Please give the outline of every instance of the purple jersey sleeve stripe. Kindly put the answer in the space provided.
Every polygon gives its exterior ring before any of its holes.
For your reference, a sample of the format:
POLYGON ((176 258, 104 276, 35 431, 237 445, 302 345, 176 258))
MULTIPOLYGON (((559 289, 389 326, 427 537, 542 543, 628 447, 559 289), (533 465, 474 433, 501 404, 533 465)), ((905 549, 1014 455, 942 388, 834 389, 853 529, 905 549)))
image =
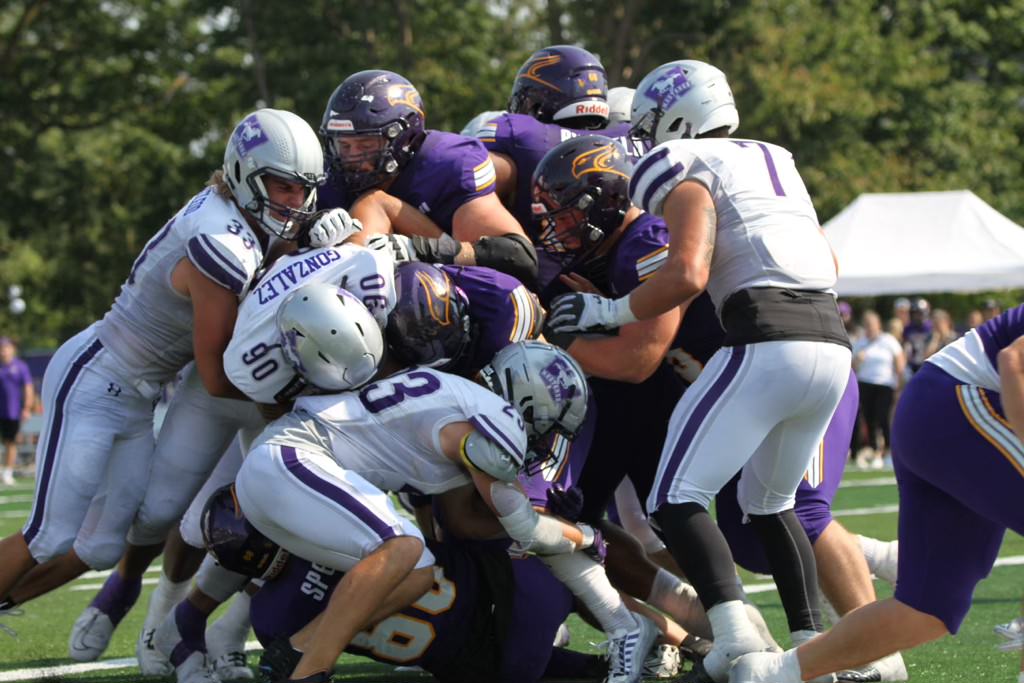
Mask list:
POLYGON ((525 456, 524 452, 516 446, 515 442, 502 432, 496 426, 486 415, 479 414, 470 418, 470 422, 475 428, 492 441, 498 444, 507 450, 512 454, 522 460, 525 456))
POLYGON ((643 196, 640 206, 643 210, 653 214, 658 213, 650 204, 657 191, 675 178, 683 175, 685 169, 681 163, 675 163, 671 167, 660 174, 651 182, 643 196))
POLYGON ((222 251, 219 245, 210 238, 209 235, 202 234, 198 237, 202 240, 203 246, 210 254, 214 258, 224 267, 232 272, 244 281, 248 279, 246 272, 240 268, 227 256, 222 251))
POLYGON ((673 482, 674 474, 678 469, 697 431, 708 415, 712 407, 722 396, 729 385, 736 376, 745 356, 745 346, 731 347, 731 354, 723 369, 706 393, 700 400, 684 425, 678 440, 675 444, 667 465, 664 470, 657 492, 655 509, 661 507, 667 500, 669 490, 673 482))
POLYGON ((193 264, 210 279, 229 289, 237 295, 242 293, 245 283, 245 279, 240 279, 224 268, 203 248, 197 238, 193 238, 188 242, 187 249, 188 255, 193 264))
POLYGON ((308 487, 327 497, 358 518, 361 522, 374 531, 382 541, 398 535, 389 523, 379 517, 370 509, 349 493, 332 483, 322 478, 301 463, 294 447, 286 446, 280 446, 283 461, 288 471, 308 487))
POLYGON ((45 455, 42 462, 38 464, 37 476, 39 480, 37 487, 38 492, 31 516, 23 531, 23 536, 27 544, 32 542, 42 526, 51 478, 54 470, 63 426, 65 405, 69 394, 83 369, 92 361, 103 347, 100 341, 96 340, 72 362, 66 375, 61 383, 53 406, 50 410, 49 424, 47 425, 46 436, 45 455))
POLYGON ((630 182, 628 190, 631 197, 635 194, 643 177, 653 166, 663 159, 668 156, 669 152, 668 148, 663 148, 652 154, 649 154, 642 158, 634 170, 630 182))

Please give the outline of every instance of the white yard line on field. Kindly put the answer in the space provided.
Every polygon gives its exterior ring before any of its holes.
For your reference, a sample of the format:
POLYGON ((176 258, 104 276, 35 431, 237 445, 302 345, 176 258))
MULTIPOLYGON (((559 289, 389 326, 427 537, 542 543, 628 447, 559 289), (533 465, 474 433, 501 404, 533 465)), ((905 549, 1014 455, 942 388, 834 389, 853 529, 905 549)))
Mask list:
MULTIPOLYGON (((77 674, 107 670, 115 670, 138 666, 136 657, 99 661, 101 662, 64 665, 49 667, 19 669, 4 671, 0 671, 0 683, 19 681, 34 681, 67 676, 73 674, 77 674)), ((262 650, 262 646, 256 641, 248 641, 245 646, 245 651, 262 650)))

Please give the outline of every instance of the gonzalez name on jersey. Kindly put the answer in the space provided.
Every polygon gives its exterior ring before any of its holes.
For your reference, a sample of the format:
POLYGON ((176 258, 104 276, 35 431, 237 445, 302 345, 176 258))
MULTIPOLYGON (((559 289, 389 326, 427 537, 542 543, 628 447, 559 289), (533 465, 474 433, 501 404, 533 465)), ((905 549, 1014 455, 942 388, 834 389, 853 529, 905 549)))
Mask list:
POLYGON ((337 246, 303 250, 279 258, 256 284, 241 303, 232 338, 224 355, 225 372, 234 385, 253 400, 262 403, 286 402, 295 396, 305 385, 284 357, 275 320, 278 308, 287 293, 300 286, 315 282, 336 283, 360 299, 383 329, 386 324, 387 316, 395 305, 394 261, 388 253, 364 248, 352 243, 337 246))

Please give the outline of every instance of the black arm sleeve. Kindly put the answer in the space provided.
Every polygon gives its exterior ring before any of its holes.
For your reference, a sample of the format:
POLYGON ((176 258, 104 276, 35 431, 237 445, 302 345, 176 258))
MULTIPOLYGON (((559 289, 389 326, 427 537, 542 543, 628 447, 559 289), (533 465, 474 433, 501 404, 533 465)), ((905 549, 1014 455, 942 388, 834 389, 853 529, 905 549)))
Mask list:
POLYGON ((538 272, 538 260, 536 250, 527 238, 514 232, 495 237, 483 237, 473 244, 477 265, 492 268, 515 277, 532 290, 536 288, 538 272))

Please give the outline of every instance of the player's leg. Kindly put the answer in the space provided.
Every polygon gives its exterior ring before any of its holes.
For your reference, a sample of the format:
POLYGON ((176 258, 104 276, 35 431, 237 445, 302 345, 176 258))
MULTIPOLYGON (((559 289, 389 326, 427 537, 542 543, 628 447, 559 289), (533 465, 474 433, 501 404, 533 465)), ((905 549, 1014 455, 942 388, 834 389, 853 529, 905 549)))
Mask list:
POLYGON ((431 571, 415 571, 433 566, 433 557, 426 548, 419 531, 397 513, 387 496, 356 474, 342 469, 328 454, 266 444, 249 453, 237 478, 237 494, 242 510, 255 527, 286 550, 306 559, 347 572, 332 594, 329 604, 293 676, 299 678, 332 669, 336 658, 352 638, 367 623, 381 603, 404 580, 414 583, 422 581, 418 596, 430 588, 434 579, 431 571))

